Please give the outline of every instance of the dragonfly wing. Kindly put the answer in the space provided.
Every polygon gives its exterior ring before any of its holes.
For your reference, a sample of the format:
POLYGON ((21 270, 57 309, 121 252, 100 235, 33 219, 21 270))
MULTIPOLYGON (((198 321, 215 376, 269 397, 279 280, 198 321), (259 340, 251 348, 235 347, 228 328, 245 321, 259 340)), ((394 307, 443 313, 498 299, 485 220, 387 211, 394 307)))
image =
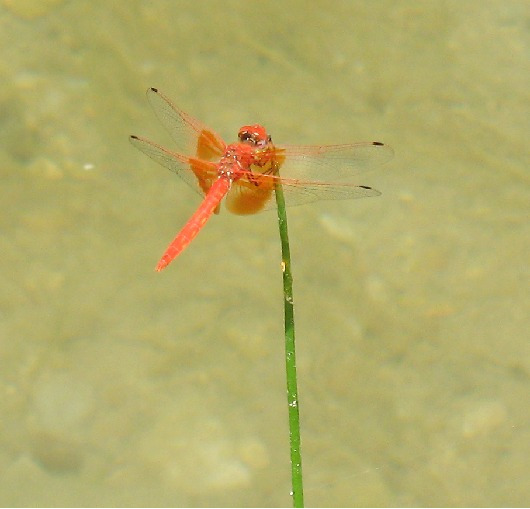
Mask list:
MULTIPOLYGON (((226 207, 232 212, 238 214, 251 214, 275 207, 275 201, 272 197, 277 182, 281 182, 286 198, 286 205, 296 205, 321 200, 352 199, 381 195, 380 192, 368 186, 346 183, 334 183, 333 179, 344 179, 388 161, 394 154, 391 148, 379 142, 370 142, 345 145, 321 146, 282 146, 273 148, 274 152, 268 164, 251 168, 249 174, 235 181, 226 198, 226 207)), ((271 152, 264 152, 262 157, 269 156, 271 152)))
POLYGON ((317 146, 276 146, 277 158, 285 158, 279 170, 280 175, 292 179, 300 179, 306 181, 332 181, 338 179, 345 179, 371 169, 390 160, 393 156, 393 150, 388 146, 380 142, 365 142, 352 144, 317 146))
MULTIPOLYGON (((321 200, 331 200, 354 199, 379 196, 381 192, 368 186, 348 184, 331 184, 320 182, 304 182, 288 179, 281 179, 282 188, 284 193, 287 206, 299 205, 321 200)), ((275 208, 276 204, 274 198, 265 204, 264 210, 275 208)))
POLYGON ((304 181, 263 174, 255 174, 250 178, 244 177, 234 182, 226 198, 226 207, 232 212, 238 214, 252 214, 264 210, 268 210, 276 207, 274 196, 274 191, 277 181, 281 182, 287 206, 299 205, 320 200, 354 199, 379 196, 380 192, 368 186, 350 184, 346 183, 342 184, 327 183, 315 181, 304 181))
POLYGON ((205 194, 211 185, 218 177, 217 166, 215 163, 198 159, 191 158, 169 150, 149 140, 134 135, 129 137, 132 144, 156 162, 167 168, 176 174, 201 195, 205 194))
POLYGON ((202 159, 211 160, 220 158, 225 153, 226 145, 219 135, 199 121, 178 108, 161 92, 155 88, 151 88, 147 90, 147 96, 150 103, 157 116, 176 143, 178 152, 192 156, 196 156, 202 159))

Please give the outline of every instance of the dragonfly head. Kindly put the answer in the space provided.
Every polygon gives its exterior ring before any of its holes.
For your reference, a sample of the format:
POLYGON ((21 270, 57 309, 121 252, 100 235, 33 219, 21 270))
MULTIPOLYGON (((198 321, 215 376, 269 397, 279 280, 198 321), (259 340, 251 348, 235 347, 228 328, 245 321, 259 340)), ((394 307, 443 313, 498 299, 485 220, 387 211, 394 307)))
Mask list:
POLYGON ((255 147, 264 147, 271 142, 271 137, 267 133, 264 127, 258 124, 254 125, 244 126, 239 129, 238 137, 241 143, 248 144, 255 147))

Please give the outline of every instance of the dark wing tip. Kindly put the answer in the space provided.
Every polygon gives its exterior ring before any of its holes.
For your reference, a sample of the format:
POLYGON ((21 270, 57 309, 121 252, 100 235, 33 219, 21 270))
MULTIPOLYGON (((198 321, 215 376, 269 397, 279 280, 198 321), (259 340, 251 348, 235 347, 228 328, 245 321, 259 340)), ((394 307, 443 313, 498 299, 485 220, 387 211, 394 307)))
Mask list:
POLYGON ((370 192, 371 193, 367 195, 369 196, 373 196, 372 197, 376 196, 380 196, 382 193, 376 189, 373 188, 369 186, 360 185, 359 187, 364 189, 370 192))

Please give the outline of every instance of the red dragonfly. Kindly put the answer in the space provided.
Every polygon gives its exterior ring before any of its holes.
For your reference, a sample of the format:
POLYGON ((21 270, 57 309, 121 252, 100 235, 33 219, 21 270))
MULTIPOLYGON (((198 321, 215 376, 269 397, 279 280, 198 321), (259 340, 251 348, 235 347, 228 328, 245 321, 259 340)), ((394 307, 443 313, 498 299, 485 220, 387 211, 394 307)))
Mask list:
POLYGON ((249 125, 239 128, 238 142, 227 145, 219 135, 186 113, 175 107, 169 99, 156 88, 150 88, 146 93, 155 112, 176 143, 177 151, 167 149, 151 141, 134 135, 130 136, 131 143, 157 162, 174 172, 203 196, 203 202, 170 244, 155 268, 160 272, 192 241, 213 213, 219 213, 221 200, 226 196, 225 205, 230 212, 241 215, 252 214, 274 207, 276 202, 271 199, 277 183, 281 183, 288 205, 300 204, 318 200, 349 199, 376 196, 382 194, 371 187, 346 183, 332 183, 326 182, 350 177, 391 159, 393 152, 391 148, 380 142, 371 142, 323 146, 275 146, 262 125, 249 125))

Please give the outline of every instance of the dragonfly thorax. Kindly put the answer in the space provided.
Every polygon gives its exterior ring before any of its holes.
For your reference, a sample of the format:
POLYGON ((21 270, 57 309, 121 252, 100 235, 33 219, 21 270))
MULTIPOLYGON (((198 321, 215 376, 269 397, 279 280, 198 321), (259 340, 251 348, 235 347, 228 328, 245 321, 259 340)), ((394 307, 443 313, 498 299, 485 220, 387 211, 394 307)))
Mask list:
POLYGON ((249 172, 254 160, 254 148, 250 145, 240 143, 236 143, 227 146, 225 153, 219 162, 218 175, 228 177, 231 181, 236 180, 244 174, 249 172))

